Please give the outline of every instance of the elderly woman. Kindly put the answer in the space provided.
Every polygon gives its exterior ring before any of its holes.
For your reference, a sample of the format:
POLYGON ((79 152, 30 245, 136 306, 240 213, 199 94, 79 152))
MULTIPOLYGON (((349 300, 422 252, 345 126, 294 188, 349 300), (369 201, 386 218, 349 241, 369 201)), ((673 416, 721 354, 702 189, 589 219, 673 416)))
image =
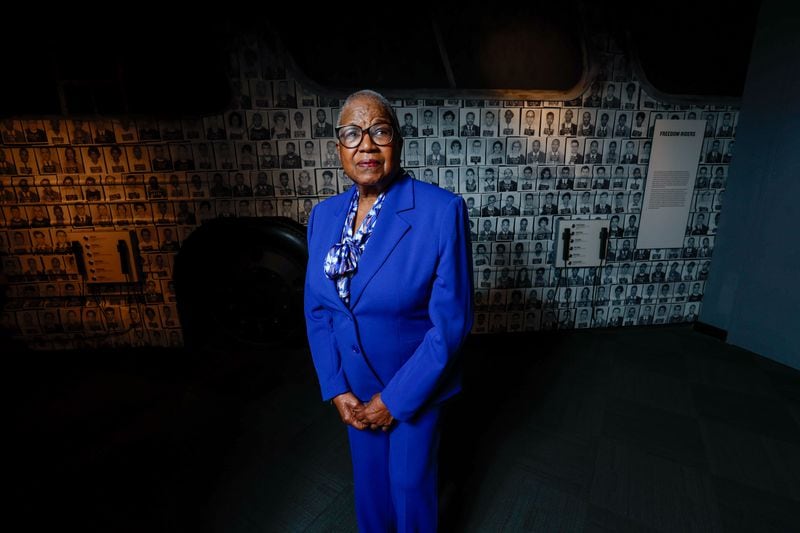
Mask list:
POLYGON ((472 325, 472 272, 467 211, 463 199, 434 185, 412 179, 400 166, 403 141, 397 119, 387 99, 372 91, 358 91, 345 100, 336 129, 337 147, 344 173, 357 185, 314 206, 308 224, 309 255, 305 287, 305 310, 308 338, 324 401, 331 400, 347 427, 354 473, 357 520, 361 531, 436 531, 438 507, 437 465, 440 415, 443 402, 461 390, 457 353, 472 325))

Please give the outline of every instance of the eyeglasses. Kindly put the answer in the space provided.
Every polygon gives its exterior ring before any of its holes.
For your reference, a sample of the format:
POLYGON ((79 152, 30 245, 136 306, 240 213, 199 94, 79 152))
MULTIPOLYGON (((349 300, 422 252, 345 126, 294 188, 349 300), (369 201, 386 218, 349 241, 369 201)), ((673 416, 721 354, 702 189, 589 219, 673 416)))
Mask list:
POLYGON ((379 146, 385 146, 392 143, 394 135, 394 128, 389 124, 379 123, 373 125, 367 129, 354 125, 338 126, 335 131, 340 144, 347 148, 354 148, 360 145, 363 139, 364 132, 367 132, 374 143, 379 146))

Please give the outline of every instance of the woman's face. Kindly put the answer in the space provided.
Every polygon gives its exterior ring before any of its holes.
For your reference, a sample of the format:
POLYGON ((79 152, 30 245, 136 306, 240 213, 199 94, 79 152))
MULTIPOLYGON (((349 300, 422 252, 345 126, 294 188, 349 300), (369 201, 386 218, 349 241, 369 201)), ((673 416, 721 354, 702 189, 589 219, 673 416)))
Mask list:
MULTIPOLYGON (((395 132, 394 139, 391 144, 384 146, 379 146, 373 142, 370 136, 365 133, 359 146, 352 148, 346 148, 340 144, 336 144, 344 172, 360 187, 379 187, 389 182, 400 168, 400 158, 402 147, 402 141, 399 137, 399 133, 395 132)), ((392 125, 392 119, 389 111, 383 108, 378 101, 367 96, 363 96, 355 99, 341 111, 340 125, 356 125, 365 130, 375 124, 382 123, 392 125)))

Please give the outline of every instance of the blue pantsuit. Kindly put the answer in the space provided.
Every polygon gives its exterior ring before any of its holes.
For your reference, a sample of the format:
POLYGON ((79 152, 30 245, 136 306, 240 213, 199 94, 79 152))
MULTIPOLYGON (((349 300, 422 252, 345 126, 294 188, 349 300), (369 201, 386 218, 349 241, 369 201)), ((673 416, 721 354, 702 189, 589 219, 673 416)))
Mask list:
POLYGON ((400 423, 388 432, 356 429, 348 425, 354 475, 357 519, 361 530, 371 532, 435 532, 438 518, 438 452, 440 436, 438 424, 441 410, 439 405, 431 408, 412 422, 400 423))
POLYGON ((351 280, 349 308, 340 299, 334 282, 325 276, 323 268, 326 253, 339 240, 353 190, 346 191, 313 207, 308 226, 309 257, 305 288, 305 314, 309 343, 324 401, 349 391, 366 403, 377 392, 396 421, 389 431, 348 428, 353 464, 357 515, 361 532, 410 531, 435 531, 437 520, 437 459, 441 403, 461 390, 461 371, 457 354, 472 325, 472 270, 469 227, 466 205, 461 197, 403 174, 391 183, 373 231, 351 280))

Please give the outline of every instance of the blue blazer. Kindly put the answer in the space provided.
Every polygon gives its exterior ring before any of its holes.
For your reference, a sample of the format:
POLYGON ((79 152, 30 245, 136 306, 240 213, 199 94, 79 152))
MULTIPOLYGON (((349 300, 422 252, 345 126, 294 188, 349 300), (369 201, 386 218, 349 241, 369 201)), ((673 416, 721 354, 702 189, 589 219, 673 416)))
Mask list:
POLYGON ((426 406, 438 403, 461 391, 461 369, 457 357, 459 348, 471 329, 473 317, 473 284, 469 224, 466 205, 460 196, 402 174, 389 187, 372 235, 366 245, 351 283, 350 309, 340 300, 334 281, 326 277, 323 270, 324 260, 330 247, 339 241, 354 188, 316 204, 310 215, 307 232, 309 255, 305 284, 304 306, 309 344, 324 401, 351 390, 361 401, 367 401, 378 392, 392 415, 400 421, 407 421, 426 406))

